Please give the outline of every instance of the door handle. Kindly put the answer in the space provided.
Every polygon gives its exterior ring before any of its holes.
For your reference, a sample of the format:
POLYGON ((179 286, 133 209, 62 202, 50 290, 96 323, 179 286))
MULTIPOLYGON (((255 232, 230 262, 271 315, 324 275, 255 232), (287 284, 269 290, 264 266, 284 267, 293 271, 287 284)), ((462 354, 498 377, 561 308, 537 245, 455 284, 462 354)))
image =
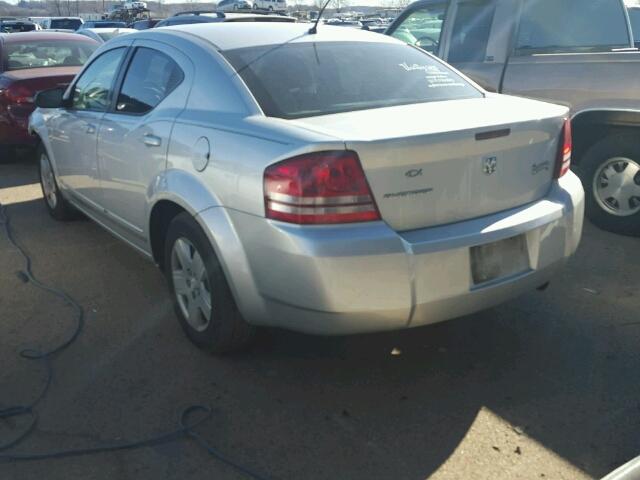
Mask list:
POLYGON ((87 134, 95 134, 96 130, 96 129, 95 125, 91 124, 87 124, 86 131, 87 134))
POLYGON ((161 138, 157 136, 150 134, 145 134, 143 140, 143 141, 146 146, 153 147, 159 147, 161 144, 161 138))

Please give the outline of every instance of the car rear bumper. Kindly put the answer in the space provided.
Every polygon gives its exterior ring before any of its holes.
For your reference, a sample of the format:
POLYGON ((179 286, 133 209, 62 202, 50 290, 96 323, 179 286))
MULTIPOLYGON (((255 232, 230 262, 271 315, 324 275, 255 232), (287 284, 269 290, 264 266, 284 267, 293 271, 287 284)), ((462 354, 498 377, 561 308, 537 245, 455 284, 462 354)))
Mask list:
POLYGON ((34 145, 36 141, 35 137, 29 134, 28 126, 30 110, 16 107, 11 112, 7 111, 5 107, 0 107, 0 145, 8 145, 12 146, 27 145, 34 145))
POLYGON ((316 334, 345 334, 407 328, 439 322, 475 312, 500 303, 548 282, 559 267, 575 252, 582 234, 584 207, 584 193, 578 177, 571 173, 554 183, 547 197, 532 204, 480 218, 453 224, 400 233, 393 231, 383 222, 337 226, 303 227, 272 221, 235 211, 213 208, 200 213, 198 217, 217 249, 241 312, 249 323, 281 327, 316 334), (471 247, 519 236, 526 236, 529 270, 484 284, 474 285, 471 270, 471 247), (218 227, 224 219, 228 226, 222 233, 218 227))

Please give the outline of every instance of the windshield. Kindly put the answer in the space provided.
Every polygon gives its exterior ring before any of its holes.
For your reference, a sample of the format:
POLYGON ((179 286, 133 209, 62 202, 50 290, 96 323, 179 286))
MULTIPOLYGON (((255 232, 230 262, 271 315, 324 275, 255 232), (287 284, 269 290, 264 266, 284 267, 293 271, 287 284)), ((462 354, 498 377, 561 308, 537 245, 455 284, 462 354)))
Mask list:
POLYGON ((79 19, 75 19, 70 18, 66 19, 51 19, 50 29, 63 29, 76 30, 82 25, 82 21, 79 19))
POLYGON ((97 47, 97 45, 88 42, 68 41, 31 41, 33 42, 15 43, 9 43, 5 44, 7 66, 7 70, 17 70, 33 68, 53 67, 60 66, 82 66, 88 59, 97 47))
POLYGON ((227 51, 223 53, 245 82, 267 116, 286 118, 296 118, 367 109, 454 99, 481 97, 482 93, 451 69, 417 48, 399 44, 364 42, 321 42, 255 47, 227 51))

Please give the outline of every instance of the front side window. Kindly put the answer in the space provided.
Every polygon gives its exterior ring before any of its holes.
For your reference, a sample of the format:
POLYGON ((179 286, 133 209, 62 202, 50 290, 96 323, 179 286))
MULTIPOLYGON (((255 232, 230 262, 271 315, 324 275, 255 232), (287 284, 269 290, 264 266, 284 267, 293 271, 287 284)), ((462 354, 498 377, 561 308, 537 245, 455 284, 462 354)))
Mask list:
POLYGON ((116 111, 124 113, 143 114, 153 109, 182 82, 184 75, 177 63, 164 53, 148 48, 138 48, 129 66, 120 92, 116 104, 116 111))
POLYGON ((76 110, 107 111, 111 98, 111 93, 116 75, 120 64, 125 52, 125 48, 118 48, 109 51, 98 57, 82 74, 76 83, 73 90, 72 108, 76 110))
POLYGON ((431 53, 437 53, 440 42, 447 4, 443 3, 423 7, 410 13, 390 35, 411 45, 417 46, 431 53))
POLYGON ((608 51, 614 48, 628 47, 630 43, 625 14, 621 3, 602 0, 529 0, 524 2, 517 40, 516 53, 522 55, 541 53, 583 52, 608 51))
POLYGON ((458 3, 456 16, 451 37, 451 43, 448 56, 448 61, 453 63, 476 62, 484 62, 495 11, 495 6, 492 0, 479 1, 475 0, 458 3))
POLYGON ((91 42, 83 42, 63 40, 50 40, 46 41, 33 41, 17 43, 9 42, 5 43, 6 60, 7 70, 15 70, 50 67, 67 66, 82 66, 89 58, 98 46, 91 42))
POLYGON ((450 68, 419 49, 399 43, 351 42, 312 42, 273 46, 252 47, 222 52, 245 82, 266 115, 283 118, 297 118, 368 109, 454 99, 482 97, 482 93, 450 68))

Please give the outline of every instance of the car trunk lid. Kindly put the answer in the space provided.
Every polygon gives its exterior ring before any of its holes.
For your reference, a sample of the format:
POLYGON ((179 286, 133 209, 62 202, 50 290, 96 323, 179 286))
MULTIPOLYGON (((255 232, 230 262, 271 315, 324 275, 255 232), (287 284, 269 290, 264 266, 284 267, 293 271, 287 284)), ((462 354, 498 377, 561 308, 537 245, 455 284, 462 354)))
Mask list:
POLYGON ((295 120, 298 124, 344 139, 346 148, 357 152, 383 219, 398 232, 466 220, 517 207, 542 198, 548 191, 553 178, 559 138, 567 108, 523 99, 491 95, 486 98, 429 103, 360 111, 295 120))

